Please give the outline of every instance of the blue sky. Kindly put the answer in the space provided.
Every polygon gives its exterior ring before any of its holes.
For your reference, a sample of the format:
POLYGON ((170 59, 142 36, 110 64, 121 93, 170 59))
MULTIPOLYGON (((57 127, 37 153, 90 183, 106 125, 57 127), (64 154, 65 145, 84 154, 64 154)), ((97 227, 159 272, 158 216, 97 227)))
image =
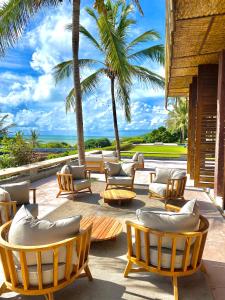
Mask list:
MULTIPOLYGON (((8 50, 5 57, 0 59, 0 107, 2 112, 10 114, 9 120, 16 123, 15 131, 21 130, 25 133, 29 133, 30 129, 35 129, 44 134, 74 134, 76 126, 74 113, 65 114, 65 98, 72 86, 72 80, 67 80, 56 86, 52 74, 52 69, 57 63, 71 58, 71 33, 65 30, 65 25, 71 22, 71 5, 66 0, 63 4, 54 9, 43 10, 39 14, 32 18, 25 32, 13 49, 8 50)), ((125 120, 123 110, 118 106, 118 124, 121 132, 138 131, 147 131, 162 125, 168 113, 164 109, 164 90, 145 89, 135 81, 131 95, 131 102, 132 122, 128 124, 125 120)), ((90 95, 83 100, 85 135, 111 135, 113 131, 109 81, 104 79, 94 95, 90 95)), ((159 32, 162 38, 160 43, 164 43, 165 20, 165 0, 140 0, 144 13, 144 18, 136 11, 137 24, 130 34, 132 39, 134 34, 138 34, 153 28, 159 32)), ((81 23, 94 34, 95 30, 93 22, 85 12, 84 7, 92 5, 93 1, 82 0, 81 23)), ((88 58, 92 57, 99 58, 95 50, 89 47, 85 39, 81 36, 80 47, 80 57, 88 58)), ((147 62, 142 63, 164 77, 164 67, 147 62)), ((82 76, 90 72, 90 70, 86 70, 82 76)), ((0 0, 0 4, 5 1, 0 0)))

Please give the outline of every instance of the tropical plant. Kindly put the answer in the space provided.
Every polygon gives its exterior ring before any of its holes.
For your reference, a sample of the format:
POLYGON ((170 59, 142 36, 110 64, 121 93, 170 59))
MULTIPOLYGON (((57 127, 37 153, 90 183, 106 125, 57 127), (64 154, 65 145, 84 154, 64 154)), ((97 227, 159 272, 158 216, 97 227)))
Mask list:
POLYGON ((149 133, 144 135, 145 144, 146 143, 153 143, 157 142, 168 143, 173 143, 178 141, 179 136, 176 131, 172 133, 163 126, 162 126, 158 128, 153 130, 149 133))
POLYGON ((11 127, 12 129, 12 127, 16 125, 13 123, 9 123, 8 124, 7 119, 9 116, 8 114, 4 114, 2 115, 0 110, 0 138, 8 134, 11 127))
POLYGON ((37 131, 35 130, 31 130, 31 138, 30 139, 32 147, 34 148, 38 146, 38 141, 39 135, 37 131))
MULTIPOLYGON (((147 42, 158 40, 161 36, 154 30, 149 30, 129 41, 131 26, 137 23, 132 17, 133 11, 133 6, 125 3, 121 0, 115 2, 115 4, 108 0, 104 6, 108 14, 100 13, 95 13, 95 11, 86 7, 87 14, 95 21, 98 31, 98 37, 96 38, 84 27, 80 25, 80 33, 85 36, 88 41, 97 49, 103 60, 95 59, 79 59, 80 68, 90 66, 97 67, 93 73, 81 81, 81 91, 83 96, 94 92, 97 87, 101 84, 102 77, 106 76, 110 80, 113 117, 117 154, 120 159, 120 146, 119 133, 117 119, 116 102, 120 103, 124 109, 127 122, 131 120, 130 105, 130 93, 134 79, 149 86, 164 88, 164 81, 162 77, 142 65, 146 60, 153 61, 164 64, 164 46, 160 44, 152 45, 140 50, 140 45, 147 42)), ((58 82, 70 76, 73 71, 73 59, 59 64, 54 68, 55 81, 58 82)), ((66 99, 66 109, 77 109, 76 100, 75 102, 77 90, 72 89, 66 99)))
POLYGON ((180 133, 180 143, 181 143, 185 140, 187 136, 188 116, 188 102, 186 98, 177 98, 175 103, 173 104, 172 105, 172 109, 173 110, 169 111, 167 121, 166 119, 166 124, 169 129, 173 132, 175 132, 179 131, 180 133))

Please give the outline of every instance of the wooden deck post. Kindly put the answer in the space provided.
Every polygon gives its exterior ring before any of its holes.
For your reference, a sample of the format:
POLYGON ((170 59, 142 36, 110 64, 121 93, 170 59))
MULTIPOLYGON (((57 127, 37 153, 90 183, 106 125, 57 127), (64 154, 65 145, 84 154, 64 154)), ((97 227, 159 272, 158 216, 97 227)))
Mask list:
POLYGON ((205 65, 199 65, 198 70, 197 98, 196 121, 196 140, 195 147, 196 145, 195 158, 195 169, 194 180, 195 186, 200 187, 207 187, 214 188, 215 155, 216 128, 217 118, 217 97, 218 75, 218 65, 210 64, 205 65))
POLYGON ((187 169, 191 179, 194 179, 194 166, 195 146, 195 141, 196 121, 196 114, 197 94, 197 79, 196 75, 193 79, 192 83, 190 84, 189 91, 189 112, 188 131, 188 158, 187 169))
MULTIPOLYGON (((218 81, 217 105, 217 121, 216 142, 215 165, 215 174, 214 189, 214 193, 215 197, 222 197, 224 202, 224 180, 225 176, 224 171, 224 158, 225 160, 224 151, 225 142, 224 144, 225 132, 225 77, 225 49, 220 54, 219 58, 218 81)), ((223 203, 220 204, 222 207, 223 203)))

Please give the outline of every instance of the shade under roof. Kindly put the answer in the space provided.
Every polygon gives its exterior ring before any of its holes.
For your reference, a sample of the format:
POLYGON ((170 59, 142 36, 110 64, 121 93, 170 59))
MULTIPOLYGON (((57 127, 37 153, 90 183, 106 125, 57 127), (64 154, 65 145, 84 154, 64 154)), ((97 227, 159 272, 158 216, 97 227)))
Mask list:
POLYGON ((193 76, 197 75, 198 69, 198 65, 203 64, 213 64, 218 63, 219 52, 225 48, 225 0, 166 0, 166 76, 166 97, 188 96, 189 88, 193 76))

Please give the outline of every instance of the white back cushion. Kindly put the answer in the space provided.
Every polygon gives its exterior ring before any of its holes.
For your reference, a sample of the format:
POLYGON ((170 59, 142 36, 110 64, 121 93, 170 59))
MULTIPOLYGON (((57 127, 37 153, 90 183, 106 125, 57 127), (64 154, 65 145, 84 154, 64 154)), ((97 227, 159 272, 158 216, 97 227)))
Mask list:
POLYGON ((71 171, 73 179, 77 180, 82 179, 86 178, 85 177, 85 166, 83 165, 79 166, 70 166, 71 171))
MULTIPOLYGON (((8 236, 9 243, 24 246, 33 246, 44 245, 61 241, 67 238, 73 237, 79 232, 81 216, 76 216, 60 220, 53 222, 46 220, 41 220, 33 218, 31 214, 24 205, 18 211, 15 216, 12 222, 9 232, 9 238, 8 236)), ((53 263, 53 253, 50 249, 49 251, 42 251, 42 264, 49 264, 53 263)), ((26 254, 27 264, 30 265, 36 265, 37 261, 35 253, 31 252, 26 254)), ((66 251, 65 247, 59 247, 59 262, 66 262, 66 251)), ((72 261, 74 264, 77 259, 75 245, 74 246, 72 261)), ((18 264, 18 252, 13 252, 16 259, 16 263, 18 264)))
POLYGON ((120 174, 121 168, 121 164, 119 163, 107 162, 106 165, 109 175, 110 176, 116 176, 120 174))
POLYGON ((168 180, 171 179, 181 179, 185 177, 186 175, 186 171, 178 169, 166 168, 156 168, 155 171, 156 171, 156 175, 153 181, 155 183, 160 183, 167 184, 168 180))
POLYGON ((134 169, 134 165, 136 164, 132 163, 122 163, 121 166, 120 175, 123 176, 127 176, 131 177, 133 175, 134 169))
POLYGON ((23 182, 14 183, 6 184, 2 185, 1 187, 7 191, 10 195, 11 200, 14 201, 15 201, 20 205, 29 203, 29 193, 30 183, 29 181, 25 181, 23 182))
MULTIPOLYGON (((5 190, 1 188, 0 189, 0 202, 9 202, 11 201, 10 194, 5 190)), ((4 224, 7 220, 7 215, 5 207, 2 207, 0 204, 0 213, 2 224, 4 224)), ((11 209, 10 206, 8 212, 10 216, 11 213, 11 209)))

